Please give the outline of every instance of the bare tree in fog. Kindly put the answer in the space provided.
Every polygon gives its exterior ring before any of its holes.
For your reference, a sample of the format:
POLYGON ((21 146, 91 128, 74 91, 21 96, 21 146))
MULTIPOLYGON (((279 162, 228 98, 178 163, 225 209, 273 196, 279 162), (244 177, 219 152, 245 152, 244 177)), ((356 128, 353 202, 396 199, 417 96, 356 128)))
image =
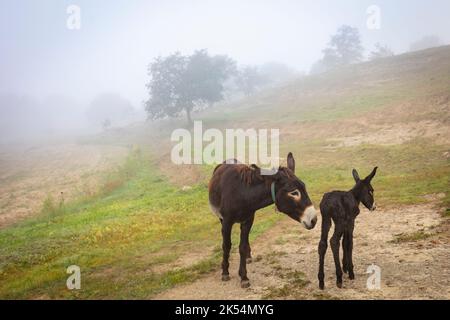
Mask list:
POLYGON ((360 36, 358 29, 344 24, 343 26, 339 27, 336 34, 332 35, 327 47, 323 51, 324 56, 311 68, 311 73, 319 73, 341 66, 361 62, 363 58, 363 49, 360 36))
POLYGON ((369 56, 369 60, 375 60, 381 58, 389 57, 394 55, 394 53, 387 45, 383 45, 379 43, 376 43, 375 46, 375 50, 371 52, 369 56))
POLYGON ((210 56, 206 50, 200 50, 189 56, 182 56, 179 52, 166 57, 158 57, 150 64, 148 72, 151 79, 147 86, 150 97, 146 104, 146 108, 149 118, 154 119, 166 117, 174 117, 184 112, 186 113, 188 125, 192 124, 191 113, 196 109, 201 109, 210 106, 216 102, 223 100, 224 87, 224 83, 234 74, 236 69, 234 61, 225 55, 210 56))
POLYGON ((441 45, 442 43, 439 37, 434 35, 430 35, 422 38, 417 41, 412 43, 410 46, 410 51, 416 51, 423 50, 428 48, 437 47, 441 45))

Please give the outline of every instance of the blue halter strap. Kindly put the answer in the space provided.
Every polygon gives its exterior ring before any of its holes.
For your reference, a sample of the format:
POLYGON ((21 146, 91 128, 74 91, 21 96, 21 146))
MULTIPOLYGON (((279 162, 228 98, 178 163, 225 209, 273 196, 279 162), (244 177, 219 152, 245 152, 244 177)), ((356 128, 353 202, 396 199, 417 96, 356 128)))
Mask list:
POLYGON ((275 186, 275 182, 272 182, 271 185, 271 196, 274 203, 276 206, 276 199, 275 186))

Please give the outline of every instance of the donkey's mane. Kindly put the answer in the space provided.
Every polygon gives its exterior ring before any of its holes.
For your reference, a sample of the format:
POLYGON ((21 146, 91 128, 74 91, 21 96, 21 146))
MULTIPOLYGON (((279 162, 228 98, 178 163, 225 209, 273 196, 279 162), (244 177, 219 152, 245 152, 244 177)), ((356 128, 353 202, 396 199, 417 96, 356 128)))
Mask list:
POLYGON ((260 169, 255 165, 250 165, 250 166, 243 164, 239 165, 237 165, 236 168, 240 176, 242 182, 243 182, 248 185, 250 185, 256 182, 262 181, 264 180, 262 174, 261 176, 260 169))
MULTIPOLYGON (((272 177, 270 176, 265 176, 261 175, 261 170, 257 165, 253 164, 249 166, 244 164, 241 164, 236 167, 241 177, 241 181, 248 185, 258 182, 266 180, 264 177, 272 177)), ((295 174, 291 170, 286 167, 282 167, 280 166, 277 173, 273 176, 279 175, 290 178, 294 178, 295 174)), ((268 179, 271 180, 273 179, 268 179)))
POLYGON ((265 177, 269 177, 282 176, 289 178, 295 178, 295 175, 289 168, 280 166, 276 174, 272 176, 270 175, 261 175, 261 170, 258 166, 254 164, 248 165, 242 163, 235 159, 224 161, 224 162, 216 166, 213 172, 213 175, 221 167, 226 164, 233 165, 234 168, 238 173, 242 182, 248 185, 259 182, 264 181, 268 181, 270 182, 274 179, 265 179, 265 177))

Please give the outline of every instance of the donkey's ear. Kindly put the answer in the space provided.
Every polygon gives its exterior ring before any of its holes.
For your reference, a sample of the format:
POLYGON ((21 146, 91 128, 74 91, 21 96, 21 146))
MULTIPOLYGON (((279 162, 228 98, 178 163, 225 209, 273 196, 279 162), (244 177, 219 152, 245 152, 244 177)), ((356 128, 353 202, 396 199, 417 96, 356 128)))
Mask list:
POLYGON ((378 167, 374 167, 374 168, 370 174, 364 179, 369 182, 370 182, 375 175, 378 167))
POLYGON ((287 165, 290 170, 295 173, 295 160, 292 153, 290 151, 287 157, 287 165))
POLYGON ((357 182, 361 179, 360 178, 358 172, 357 173, 356 169, 353 169, 352 172, 353 177, 356 183, 357 182))

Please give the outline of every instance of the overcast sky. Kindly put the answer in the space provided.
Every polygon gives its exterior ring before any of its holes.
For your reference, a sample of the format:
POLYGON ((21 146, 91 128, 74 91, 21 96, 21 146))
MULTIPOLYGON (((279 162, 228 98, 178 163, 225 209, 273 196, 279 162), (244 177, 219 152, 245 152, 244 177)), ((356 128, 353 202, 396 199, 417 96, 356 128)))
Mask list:
POLYGON ((325 1, 275 0, 271 1, 229 0, 216 1, 172 0, 161 1, 143 0, 71 0, 0 0, 0 94, 6 93, 25 94, 42 99, 49 95, 63 95, 74 98, 83 103, 89 102, 96 94, 104 92, 118 92, 138 107, 147 96, 145 84, 148 80, 145 70, 154 57, 178 51, 188 54, 197 49, 206 48, 212 53, 228 54, 242 64, 258 64, 270 61, 276 61, 288 64, 300 71, 308 71, 312 63, 321 57, 321 51, 326 45, 330 36, 342 23, 356 27, 360 30, 365 48, 369 51, 376 42, 387 44, 397 53, 407 51, 411 42, 427 35, 438 35, 444 43, 450 43, 450 0, 393 0, 373 1, 357 0, 325 1), (81 30, 69 30, 66 26, 67 17, 66 8, 73 3, 81 8, 81 30), (377 5, 381 10, 381 29, 369 30, 366 25, 368 15, 365 10, 371 5, 377 5))

